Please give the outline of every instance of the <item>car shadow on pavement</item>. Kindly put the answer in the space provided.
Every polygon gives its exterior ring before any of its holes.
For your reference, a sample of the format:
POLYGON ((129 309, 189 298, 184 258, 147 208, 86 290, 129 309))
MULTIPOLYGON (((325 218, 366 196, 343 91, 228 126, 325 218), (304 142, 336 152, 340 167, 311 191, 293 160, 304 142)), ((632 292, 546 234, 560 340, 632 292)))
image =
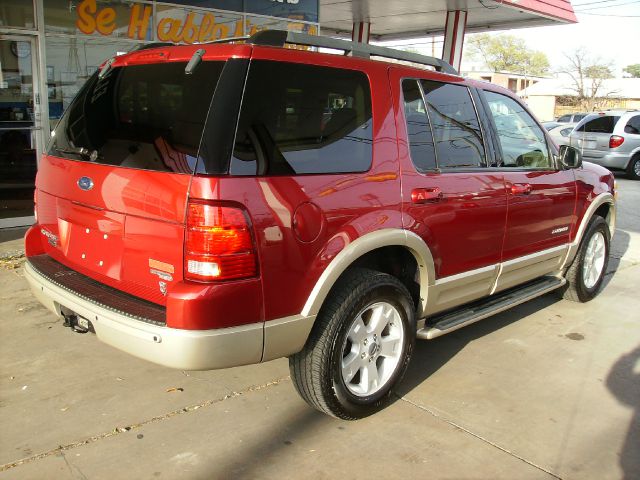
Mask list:
MULTIPOLYGON (((300 406, 289 410, 280 420, 281 429, 269 431, 268 436, 256 435, 251 440, 242 442, 242 448, 235 448, 230 455, 225 455, 224 460, 216 462, 206 474, 205 478, 236 479, 251 479, 272 476, 264 472, 275 464, 298 463, 295 457, 300 458, 314 451, 308 449, 309 443, 319 431, 325 431, 329 429, 340 430, 345 430, 345 422, 328 416, 300 402, 300 406)), ((299 471, 300 478, 314 478, 313 471, 299 471)))
POLYGON ((612 279, 619 267, 623 257, 629 248, 630 240, 630 235, 626 232, 617 228, 611 243, 609 263, 603 280, 602 287, 604 289, 612 279))
POLYGON ((633 415, 625 441, 620 452, 620 465, 624 473, 624 480, 640 479, 640 373, 635 365, 640 365, 640 345, 632 351, 620 357, 607 375, 606 384, 609 390, 621 404, 633 409, 633 415))
POLYGON ((398 394, 402 396, 406 395, 440 369, 465 347, 469 343, 546 308, 560 300, 555 291, 520 305, 506 311, 433 340, 417 340, 412 359, 404 378, 398 389, 398 394))

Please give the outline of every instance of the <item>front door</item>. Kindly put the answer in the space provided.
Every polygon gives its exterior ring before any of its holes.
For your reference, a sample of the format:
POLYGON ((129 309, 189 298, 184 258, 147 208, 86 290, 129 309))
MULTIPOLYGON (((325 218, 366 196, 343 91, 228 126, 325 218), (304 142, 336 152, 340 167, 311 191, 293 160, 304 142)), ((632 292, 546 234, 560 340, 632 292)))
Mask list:
POLYGON ((509 96, 489 91, 484 91, 501 149, 500 168, 504 176, 508 200, 507 226, 502 251, 502 268, 496 291, 507 288, 556 270, 564 257, 572 228, 576 198, 574 171, 560 169, 552 157, 543 130, 521 104, 509 96))
POLYGON ((26 36, 15 36, 1 35, 0 40, 0 228, 32 224, 33 211, 33 196, 38 159, 42 142, 42 130, 40 122, 40 97, 38 89, 36 43, 34 38, 26 36))

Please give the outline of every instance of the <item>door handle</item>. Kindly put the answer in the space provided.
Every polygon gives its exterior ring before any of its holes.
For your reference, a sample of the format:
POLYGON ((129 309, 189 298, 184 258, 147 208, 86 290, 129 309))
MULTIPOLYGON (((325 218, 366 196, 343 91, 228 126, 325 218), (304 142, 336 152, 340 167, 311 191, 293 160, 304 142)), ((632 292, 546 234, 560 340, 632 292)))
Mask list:
POLYGON ((441 201, 443 198, 443 193, 439 187, 435 187, 431 188, 421 188, 413 189, 411 195, 411 199, 412 203, 417 204, 431 203, 441 201))
POLYGON ((527 195, 531 193, 533 189, 531 185, 532 184, 524 183, 517 183, 511 185, 511 194, 514 195, 527 195))

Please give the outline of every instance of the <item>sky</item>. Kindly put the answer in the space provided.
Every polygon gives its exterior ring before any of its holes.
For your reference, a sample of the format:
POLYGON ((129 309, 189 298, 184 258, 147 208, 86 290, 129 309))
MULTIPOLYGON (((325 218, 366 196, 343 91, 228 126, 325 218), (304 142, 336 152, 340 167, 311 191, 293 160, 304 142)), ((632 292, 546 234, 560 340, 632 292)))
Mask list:
MULTIPOLYGON (((525 40, 529 48, 542 51, 549 59, 552 69, 560 67, 566 62, 562 52, 568 52, 584 45, 592 55, 614 62, 614 76, 622 77, 622 69, 629 64, 640 63, 640 0, 576 0, 572 2, 578 18, 578 24, 566 24, 546 27, 526 28, 496 32, 496 34, 505 33, 519 37, 525 40)), ((431 55, 431 39, 403 42, 393 42, 397 45, 407 44, 427 55, 431 55)), ((436 56, 440 55, 443 42, 439 41, 436 45, 436 56)), ((462 70, 469 69, 468 62, 463 61, 462 70)))

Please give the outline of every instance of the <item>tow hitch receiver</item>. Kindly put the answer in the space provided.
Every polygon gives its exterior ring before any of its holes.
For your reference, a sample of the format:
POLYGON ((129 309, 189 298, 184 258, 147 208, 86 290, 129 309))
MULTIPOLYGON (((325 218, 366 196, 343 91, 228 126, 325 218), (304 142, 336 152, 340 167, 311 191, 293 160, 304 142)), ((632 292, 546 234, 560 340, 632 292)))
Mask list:
POLYGON ((63 313, 64 321, 63 326, 71 328, 74 332, 83 334, 89 332, 96 333, 90 321, 85 318, 72 313, 63 313))

